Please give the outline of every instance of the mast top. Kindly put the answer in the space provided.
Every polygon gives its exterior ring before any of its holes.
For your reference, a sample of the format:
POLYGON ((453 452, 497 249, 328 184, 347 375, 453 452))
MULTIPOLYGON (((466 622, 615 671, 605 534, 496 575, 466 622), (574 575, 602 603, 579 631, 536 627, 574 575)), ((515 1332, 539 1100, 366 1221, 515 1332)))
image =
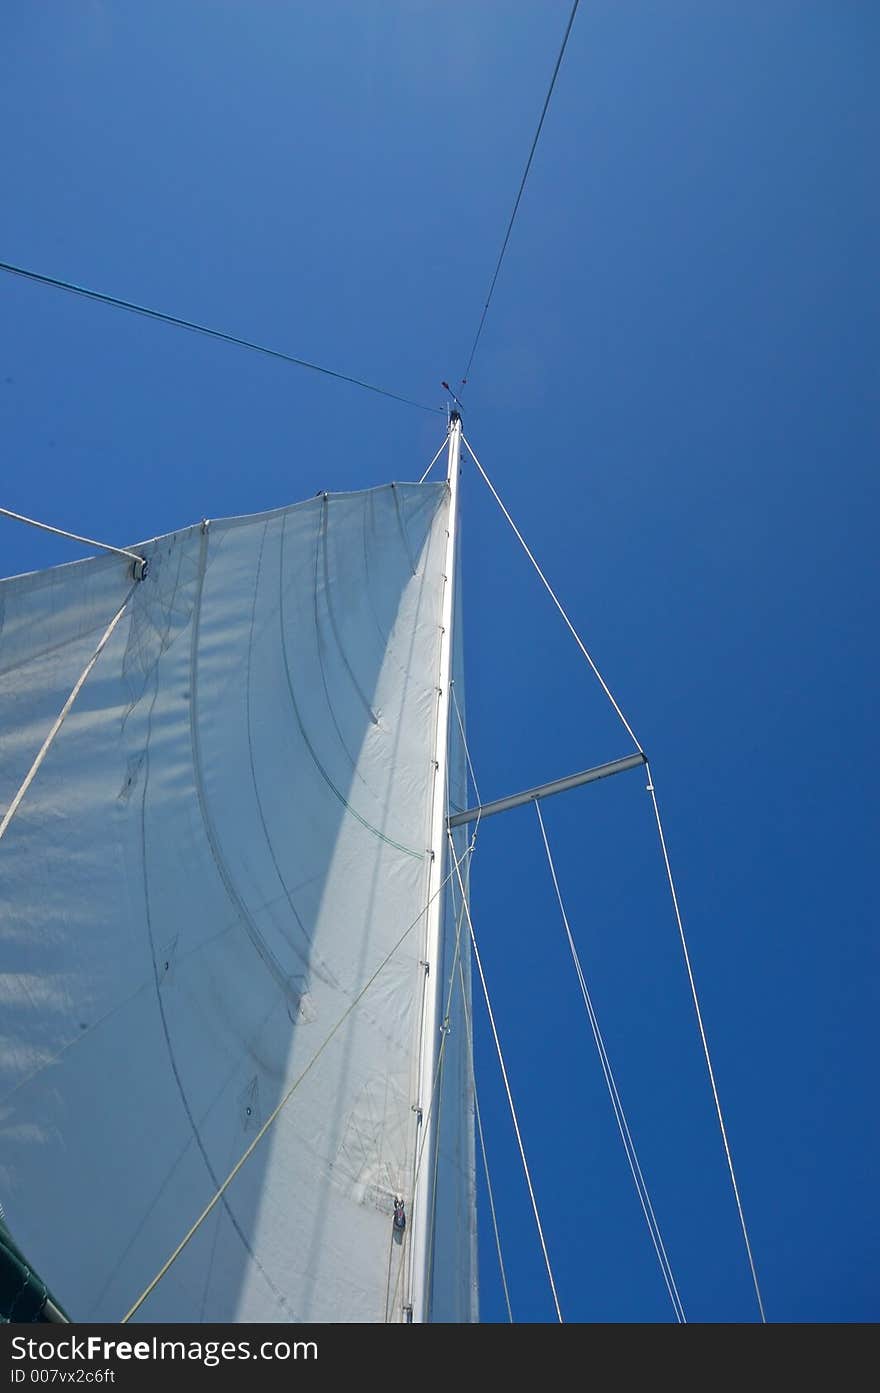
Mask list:
POLYGON ((450 425, 457 421, 461 421, 461 404, 459 398, 453 390, 448 382, 444 380, 440 384, 449 394, 454 405, 447 404, 450 425))

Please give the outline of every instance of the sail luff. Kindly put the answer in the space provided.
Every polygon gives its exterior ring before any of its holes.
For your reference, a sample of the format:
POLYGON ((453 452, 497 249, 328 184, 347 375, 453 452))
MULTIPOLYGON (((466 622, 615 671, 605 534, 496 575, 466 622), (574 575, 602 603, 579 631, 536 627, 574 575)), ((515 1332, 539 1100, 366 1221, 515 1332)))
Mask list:
POLYGON ((406 1304, 412 1320, 420 1324, 429 1318, 429 1310, 433 1157, 438 1135, 438 1108, 432 1094, 440 1088, 437 1073, 442 985, 444 894, 435 894, 443 879, 446 854, 447 789, 454 617, 461 431, 461 419, 457 412, 451 413, 447 463, 449 503, 440 640, 435 765, 431 813, 430 870, 428 880, 429 913, 426 917, 425 954, 426 969, 420 1052, 419 1095, 416 1106, 421 1120, 417 1140, 417 1173, 412 1205, 412 1237, 409 1298, 406 1304))

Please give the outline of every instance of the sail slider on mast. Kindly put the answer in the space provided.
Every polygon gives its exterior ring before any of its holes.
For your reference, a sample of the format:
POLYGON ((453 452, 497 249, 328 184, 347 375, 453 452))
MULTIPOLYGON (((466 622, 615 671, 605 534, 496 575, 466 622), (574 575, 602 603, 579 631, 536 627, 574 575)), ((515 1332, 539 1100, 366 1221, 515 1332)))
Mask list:
POLYGON ((591 768, 479 806, 459 812, 449 817, 447 826, 451 829, 534 801, 647 764, 647 759, 643 751, 635 754, 591 768))

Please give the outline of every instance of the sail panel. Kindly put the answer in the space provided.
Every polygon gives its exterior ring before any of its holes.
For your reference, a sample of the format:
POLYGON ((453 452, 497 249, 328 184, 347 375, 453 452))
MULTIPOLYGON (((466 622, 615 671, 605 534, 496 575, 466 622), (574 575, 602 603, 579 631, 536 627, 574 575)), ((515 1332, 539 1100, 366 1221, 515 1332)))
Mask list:
MULTIPOLYGON (((410 1193, 417 1123, 413 1110, 423 969, 427 853, 448 489, 429 483, 326 496, 276 512, 185 529, 146 544, 149 567, 0 846, 0 933, 3 945, 0 1081, 0 1195, 12 1232, 76 1320, 117 1320, 150 1281, 285 1095, 294 1090, 274 1124, 138 1315, 149 1320, 380 1320, 398 1318, 405 1269, 392 1224, 394 1197, 410 1193)), ((0 800, 8 802, 105 626, 132 586, 127 564, 110 556, 0 583, 0 800)))

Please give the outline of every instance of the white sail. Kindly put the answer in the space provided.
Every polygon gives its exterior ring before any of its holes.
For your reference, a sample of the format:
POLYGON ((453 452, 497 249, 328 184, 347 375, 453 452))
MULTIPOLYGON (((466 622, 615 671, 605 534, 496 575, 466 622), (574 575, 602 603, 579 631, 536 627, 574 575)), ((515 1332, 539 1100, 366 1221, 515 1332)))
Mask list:
MULTIPOLYGON (((448 485, 424 483, 327 496, 272 513, 203 524, 146 544, 149 568, 0 844, 0 1198, 16 1240, 75 1320, 118 1320, 151 1281, 297 1078, 292 1096, 240 1172, 137 1314, 147 1320, 399 1320, 408 1289, 407 1246, 391 1223, 395 1195, 410 1203, 418 1150, 417 1090, 428 853, 448 485)), ((102 632, 133 584, 127 562, 111 555, 0 582, 0 809, 7 806, 102 632)), ((476 1317, 474 1175, 469 1060, 459 977, 445 1057, 432 1250, 432 1319, 476 1317)), ((458 723, 449 796, 464 798, 458 723)), ((457 922, 447 899, 444 974, 450 969, 457 922)))

